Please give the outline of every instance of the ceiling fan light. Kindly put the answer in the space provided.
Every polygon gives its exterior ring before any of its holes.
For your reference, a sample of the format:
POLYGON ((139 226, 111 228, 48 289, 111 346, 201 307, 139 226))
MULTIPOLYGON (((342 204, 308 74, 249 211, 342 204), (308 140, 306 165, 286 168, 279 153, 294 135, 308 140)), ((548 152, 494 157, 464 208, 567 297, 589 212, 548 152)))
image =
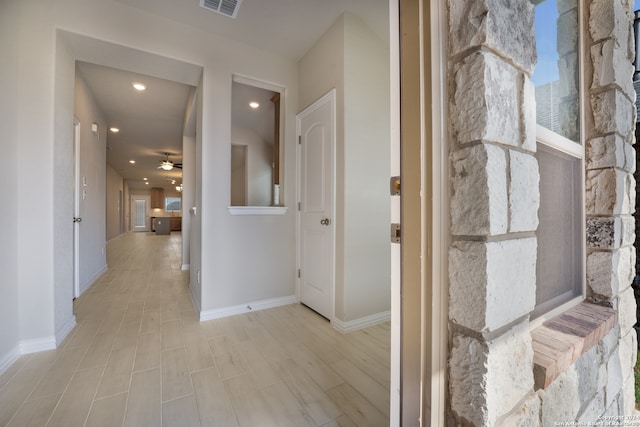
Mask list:
POLYGON ((173 168, 173 164, 170 162, 163 161, 162 165, 161 163, 161 168, 164 170, 172 170, 173 168))

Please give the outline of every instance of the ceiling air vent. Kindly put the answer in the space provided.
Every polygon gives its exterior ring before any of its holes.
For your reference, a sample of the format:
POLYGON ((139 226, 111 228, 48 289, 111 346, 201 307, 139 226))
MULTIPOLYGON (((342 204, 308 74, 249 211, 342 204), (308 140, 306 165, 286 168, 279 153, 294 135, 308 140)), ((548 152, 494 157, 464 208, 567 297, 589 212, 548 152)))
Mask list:
POLYGON ((200 0, 200 6, 206 9, 219 13, 228 17, 235 18, 242 0, 200 0))

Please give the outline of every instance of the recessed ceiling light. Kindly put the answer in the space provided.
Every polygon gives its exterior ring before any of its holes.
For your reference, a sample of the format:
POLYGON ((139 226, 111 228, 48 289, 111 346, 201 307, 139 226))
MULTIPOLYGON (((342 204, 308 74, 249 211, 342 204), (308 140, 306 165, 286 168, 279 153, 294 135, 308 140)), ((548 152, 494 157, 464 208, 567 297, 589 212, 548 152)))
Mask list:
POLYGON ((110 130, 110 131, 114 133, 118 133, 119 132, 119 128, 115 127, 111 127, 110 130))
POLYGON ((256 109, 259 108, 260 104, 257 102, 253 101, 249 103, 249 105, 252 109, 256 109))
POLYGON ((135 164, 137 162, 134 160, 129 160, 130 165, 131 164, 135 164))
POLYGON ((149 185, 149 182, 147 181, 146 180, 145 185, 149 185))
POLYGON ((143 84, 138 82, 135 82, 132 84, 135 89, 139 91, 144 91, 146 88, 147 87, 143 84))
POLYGON ((144 176, 143 180, 146 181, 149 179, 145 177, 144 176))

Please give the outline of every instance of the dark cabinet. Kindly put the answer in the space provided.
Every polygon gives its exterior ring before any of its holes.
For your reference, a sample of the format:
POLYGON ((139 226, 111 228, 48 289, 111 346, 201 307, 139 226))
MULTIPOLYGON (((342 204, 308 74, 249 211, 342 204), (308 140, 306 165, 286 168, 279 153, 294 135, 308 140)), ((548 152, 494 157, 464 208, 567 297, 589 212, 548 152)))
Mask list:
POLYGON ((151 188, 151 208, 154 209, 163 209, 164 207, 164 189, 162 188, 151 188))
POLYGON ((182 217, 170 217, 170 230, 173 231, 181 231, 182 217))

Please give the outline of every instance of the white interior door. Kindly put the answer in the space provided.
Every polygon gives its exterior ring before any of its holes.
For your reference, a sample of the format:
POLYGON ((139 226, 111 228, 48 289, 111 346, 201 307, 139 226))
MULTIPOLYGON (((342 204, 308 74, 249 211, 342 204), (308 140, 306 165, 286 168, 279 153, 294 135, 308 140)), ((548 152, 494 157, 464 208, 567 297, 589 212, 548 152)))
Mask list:
POLYGON ((131 217, 132 231, 136 232, 145 231, 150 231, 150 218, 148 214, 148 211, 150 203, 150 196, 131 196, 131 217))
POLYGON ((299 157, 299 263, 300 267, 299 291, 300 301, 331 320, 334 315, 334 289, 335 285, 334 268, 335 239, 334 208, 334 176, 335 116, 335 91, 334 89, 297 116, 297 125, 300 144, 299 157))

